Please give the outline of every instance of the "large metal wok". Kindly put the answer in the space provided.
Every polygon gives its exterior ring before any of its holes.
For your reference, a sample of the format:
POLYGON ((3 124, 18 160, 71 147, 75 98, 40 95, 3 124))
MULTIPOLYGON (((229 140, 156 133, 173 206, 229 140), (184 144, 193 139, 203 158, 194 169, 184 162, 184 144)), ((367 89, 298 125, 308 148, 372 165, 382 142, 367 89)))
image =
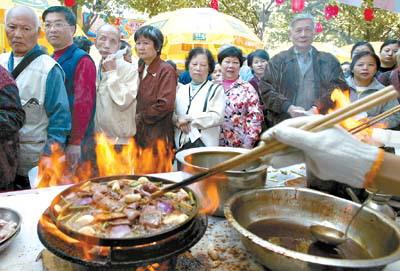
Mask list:
POLYGON ((339 259, 317 256, 291 250, 263 239, 248 230, 250 224, 271 219, 289 220, 308 229, 309 225, 320 224, 332 227, 344 232, 346 226, 360 205, 356 203, 314 190, 303 188, 280 187, 276 188, 252 190, 238 193, 231 197, 225 205, 225 215, 229 222, 241 235, 243 244, 262 264, 272 270, 298 271, 311 270, 352 270, 356 269, 369 270, 382 270, 384 266, 400 259, 400 231, 395 222, 368 208, 362 210, 352 223, 347 236, 372 256, 368 259, 339 259))
MULTIPOLYGON (((63 223, 59 223, 56 219, 56 212, 53 207, 64 197, 76 190, 81 186, 85 185, 86 182, 96 182, 98 183, 121 179, 133 179, 135 180, 143 176, 133 175, 119 175, 117 176, 113 176, 94 178, 87 181, 72 186, 59 193, 53 200, 48 210, 49 215, 59 230, 60 230, 69 236, 81 241, 91 244, 103 246, 132 246, 136 245, 147 244, 165 239, 184 229, 194 223, 194 218, 198 215, 199 203, 195 193, 189 188, 184 188, 187 192, 191 192, 195 201, 195 205, 191 212, 188 214, 188 218, 183 222, 177 225, 164 230, 162 230, 137 237, 123 238, 101 238, 81 233, 65 226, 63 223)), ((156 177, 146 176, 150 181, 158 183, 169 184, 173 183, 171 181, 156 177)))

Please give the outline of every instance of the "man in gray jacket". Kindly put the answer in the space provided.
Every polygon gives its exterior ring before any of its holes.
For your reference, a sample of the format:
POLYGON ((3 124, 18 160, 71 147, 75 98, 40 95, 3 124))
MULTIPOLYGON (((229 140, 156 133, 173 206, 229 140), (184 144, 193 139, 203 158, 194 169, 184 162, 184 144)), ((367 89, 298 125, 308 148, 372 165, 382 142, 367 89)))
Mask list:
POLYGON ((335 86, 341 86, 346 85, 339 61, 332 55, 324 52, 320 52, 311 45, 315 35, 314 18, 308 14, 299 14, 295 15, 290 25, 290 30, 289 35, 294 45, 288 50, 280 53, 272 58, 269 63, 269 67, 266 71, 260 83, 260 90, 262 99, 265 106, 264 115, 265 120, 268 126, 274 125, 285 119, 325 111, 330 104, 330 93, 335 86))

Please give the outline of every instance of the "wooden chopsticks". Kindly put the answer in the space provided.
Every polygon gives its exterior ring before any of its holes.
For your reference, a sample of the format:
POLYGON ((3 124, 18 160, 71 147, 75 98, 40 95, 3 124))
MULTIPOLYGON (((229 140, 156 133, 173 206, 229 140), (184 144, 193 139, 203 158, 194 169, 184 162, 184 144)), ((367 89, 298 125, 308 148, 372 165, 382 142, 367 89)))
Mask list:
MULTIPOLYGON (((309 123, 299 128, 301 129, 314 132, 317 132, 329 128, 339 123, 348 118, 370 109, 378 105, 383 104, 398 97, 400 93, 392 86, 388 86, 347 106, 326 115, 320 119, 309 123)), ((161 195, 167 192, 192 184, 215 174, 223 172, 241 164, 253 161, 265 155, 284 150, 289 147, 274 139, 272 139, 268 142, 254 148, 248 152, 234 157, 219 164, 205 171, 190 177, 178 183, 173 184, 163 188, 163 189, 152 194, 152 199, 161 195)))
POLYGON ((348 130, 349 133, 355 134, 363 130, 372 126, 373 125, 395 113, 400 112, 400 105, 398 105, 394 107, 374 117, 370 118, 365 122, 353 128, 348 130))

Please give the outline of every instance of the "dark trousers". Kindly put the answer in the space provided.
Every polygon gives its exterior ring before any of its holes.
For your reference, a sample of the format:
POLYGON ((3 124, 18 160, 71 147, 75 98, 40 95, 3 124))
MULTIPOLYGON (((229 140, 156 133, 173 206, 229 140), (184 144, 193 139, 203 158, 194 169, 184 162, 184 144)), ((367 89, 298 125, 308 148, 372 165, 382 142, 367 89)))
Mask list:
POLYGON ((30 182, 29 183, 29 178, 26 176, 16 175, 16 177, 14 181, 14 185, 13 185, 14 190, 20 190, 31 189, 30 182))

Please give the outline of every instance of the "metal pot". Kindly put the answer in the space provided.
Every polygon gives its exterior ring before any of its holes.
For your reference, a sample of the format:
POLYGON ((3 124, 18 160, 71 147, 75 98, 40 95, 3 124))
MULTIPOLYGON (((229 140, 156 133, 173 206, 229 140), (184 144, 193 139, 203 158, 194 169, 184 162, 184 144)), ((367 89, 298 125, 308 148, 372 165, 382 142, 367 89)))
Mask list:
MULTIPOLYGON (((263 188, 265 185, 267 173, 267 167, 260 159, 252 162, 242 165, 226 172, 212 176, 197 184, 200 188, 200 198, 206 197, 205 190, 210 183, 214 183, 217 188, 218 195, 220 202, 219 206, 213 215, 218 216, 224 216, 223 207, 228 198, 235 193, 240 191, 259 188, 263 188)), ((196 174, 202 172, 215 165, 247 151, 250 151, 242 148, 220 147, 202 147, 200 148, 194 148, 181 151, 176 154, 176 158, 178 162, 178 169, 191 174, 196 174)))
POLYGON ((5 239, 1 241, 0 242, 0 252, 1 252, 7 248, 12 242, 19 233, 21 229, 21 227, 22 219, 19 213, 11 209, 7 208, 0 207, 0 219, 7 221, 11 221, 16 223, 16 227, 14 231, 5 239))
MULTIPOLYGON (((101 177, 90 179, 85 182, 82 182, 69 187, 60 193, 53 199, 48 211, 49 216, 56 225, 58 229, 69 236, 81 241, 84 241, 90 244, 109 246, 129 246, 146 244, 166 239, 168 237, 176 233, 180 232, 194 223, 193 221, 198 214, 199 206, 199 202, 197 197, 190 188, 184 187, 185 191, 193 193, 195 204, 191 212, 187 214, 188 218, 181 223, 172 227, 159 231, 155 231, 142 236, 125 238, 109 238, 105 237, 101 238, 78 232, 57 221, 56 217, 56 213, 54 206, 59 203, 62 199, 86 184, 87 182, 104 183, 112 180, 125 179, 136 180, 143 175, 118 175, 114 176, 101 177)), ((174 182, 164 179, 151 176, 145 176, 152 182, 167 184, 170 184, 174 182)))
POLYGON ((368 259, 337 259, 312 255, 291 250, 268 241, 254 234, 247 229, 254 222, 271 219, 278 219, 289 220, 308 229, 309 225, 320 224, 332 227, 344 232, 347 224, 361 205, 347 200, 306 188, 277 187, 279 188, 261 189, 238 193, 228 200, 225 206, 225 215, 229 222, 241 235, 243 243, 248 250, 253 253, 260 263, 272 270, 298 271, 323 270, 352 270, 356 269, 369 270, 382 270, 384 266, 400 259, 400 231, 397 225, 390 219, 368 208, 363 209, 352 223, 347 236, 372 256, 368 259))

